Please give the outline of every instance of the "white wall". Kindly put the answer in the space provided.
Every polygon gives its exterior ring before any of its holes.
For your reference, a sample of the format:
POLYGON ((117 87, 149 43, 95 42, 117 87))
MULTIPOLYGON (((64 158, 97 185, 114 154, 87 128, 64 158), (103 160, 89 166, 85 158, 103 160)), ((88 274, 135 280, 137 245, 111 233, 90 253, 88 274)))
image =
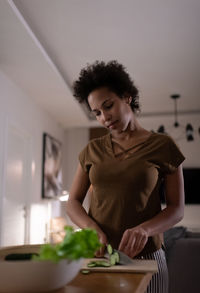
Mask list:
MULTIPOLYGON (((65 131, 65 147, 63 159, 63 174, 64 190, 65 188, 68 192, 69 191, 78 165, 79 159, 78 161, 78 156, 81 151, 86 145, 88 143, 89 137, 89 129, 87 128, 72 128, 65 131)), ((89 203, 89 199, 87 195, 86 197, 83 204, 85 209, 88 210, 89 203)), ((67 221, 68 225, 72 225, 76 228, 77 226, 73 223, 71 221, 67 215, 67 221)))
POLYGON ((6 133, 8 125, 12 124, 18 129, 27 134, 31 141, 30 158, 29 162, 31 170, 31 187, 29 191, 27 191, 27 197, 29 197, 30 206, 31 210, 30 219, 31 234, 29 236, 31 243, 40 243, 44 241, 46 225, 49 215, 48 200, 41 200, 41 189, 42 167, 42 141, 43 131, 48 133, 62 142, 64 149, 65 136, 64 129, 56 123, 56 122, 47 112, 42 109, 30 98, 3 73, 0 70, 0 221, 1 219, 1 212, 4 193, 5 179, 4 175, 5 171, 4 160, 6 152, 6 133))
POLYGON ((63 160, 64 170, 63 168, 64 189, 69 190, 79 161, 78 156, 81 151, 86 145, 88 143, 89 137, 89 132, 88 128, 72 128, 65 131, 65 148, 63 160))

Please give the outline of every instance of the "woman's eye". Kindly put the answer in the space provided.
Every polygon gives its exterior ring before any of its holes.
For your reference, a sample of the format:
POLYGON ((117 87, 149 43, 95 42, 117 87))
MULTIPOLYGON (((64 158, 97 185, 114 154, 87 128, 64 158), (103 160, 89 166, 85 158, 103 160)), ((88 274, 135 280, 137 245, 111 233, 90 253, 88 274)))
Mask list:
MULTIPOLYGON (((111 109, 114 103, 113 102, 105 105, 104 106, 104 110, 108 110, 111 109)), ((95 117, 100 116, 101 115, 101 111, 93 110, 95 111, 92 111, 95 117)))
POLYGON ((113 104, 113 103, 106 105, 105 108, 108 109, 112 108, 113 104))
POLYGON ((96 116, 99 116, 100 114, 101 113, 96 111, 92 113, 96 116))

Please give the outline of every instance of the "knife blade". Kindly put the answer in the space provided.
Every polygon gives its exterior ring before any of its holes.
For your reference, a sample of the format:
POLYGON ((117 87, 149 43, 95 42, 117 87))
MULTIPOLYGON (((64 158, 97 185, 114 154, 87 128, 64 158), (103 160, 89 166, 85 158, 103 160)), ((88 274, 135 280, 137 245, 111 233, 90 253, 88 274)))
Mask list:
POLYGON ((134 263, 134 260, 124 253, 123 252, 116 249, 114 249, 114 252, 117 252, 119 255, 120 261, 119 259, 119 264, 125 265, 129 264, 134 263))

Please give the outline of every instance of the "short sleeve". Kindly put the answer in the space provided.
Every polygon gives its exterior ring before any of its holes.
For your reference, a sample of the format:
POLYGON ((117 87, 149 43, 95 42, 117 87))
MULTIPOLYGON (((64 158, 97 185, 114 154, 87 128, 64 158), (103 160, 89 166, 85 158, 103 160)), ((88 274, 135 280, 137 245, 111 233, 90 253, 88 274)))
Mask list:
POLYGON ((167 173, 171 173, 175 172, 175 171, 178 167, 185 159, 184 155, 182 153, 177 145, 174 141, 170 136, 167 136, 167 140, 166 151, 167 151, 166 156, 166 161, 164 162, 164 166, 165 170, 167 173))
POLYGON ((80 152, 79 157, 79 161, 83 170, 87 173, 89 173, 89 170, 91 166, 91 163, 89 163, 88 158, 88 146, 87 146, 80 152))

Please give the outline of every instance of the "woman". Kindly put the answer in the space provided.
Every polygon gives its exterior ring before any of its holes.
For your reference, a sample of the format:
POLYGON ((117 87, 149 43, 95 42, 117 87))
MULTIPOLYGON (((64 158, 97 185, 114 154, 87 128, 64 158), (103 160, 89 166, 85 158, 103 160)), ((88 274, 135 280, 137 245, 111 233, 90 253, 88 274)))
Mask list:
POLYGON ((81 70, 79 79, 74 84, 74 96, 81 102, 86 103, 100 124, 110 131, 107 135, 90 141, 80 154, 78 168, 73 181, 67 206, 67 212, 73 222, 81 228, 89 227, 96 229, 100 240, 104 245, 96 255, 101 257, 104 252, 104 247, 108 243, 122 251, 131 257, 157 259, 160 273, 154 275, 147 292, 167 292, 168 278, 166 263, 163 247, 162 233, 182 219, 184 207, 184 193, 182 169, 181 164, 184 158, 180 151, 171 138, 167 135, 154 133, 143 128, 137 121, 136 114, 139 109, 138 96, 138 91, 124 67, 116 61, 106 63, 98 61, 81 70), (92 186, 91 206, 88 215, 81 205, 91 184, 92 186), (159 191, 163 180, 165 184, 166 208, 161 210, 159 191))

